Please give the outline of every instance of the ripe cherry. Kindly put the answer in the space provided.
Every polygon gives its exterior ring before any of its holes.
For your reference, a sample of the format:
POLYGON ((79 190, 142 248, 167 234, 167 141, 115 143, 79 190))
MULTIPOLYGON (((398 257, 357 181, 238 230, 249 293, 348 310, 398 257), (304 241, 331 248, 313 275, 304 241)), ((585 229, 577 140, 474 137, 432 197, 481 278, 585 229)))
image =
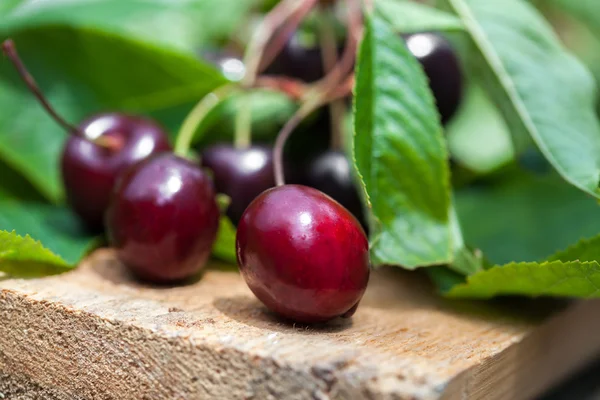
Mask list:
POLYGON ((445 124, 453 117, 458 109, 462 99, 463 81, 463 77, 460 62, 452 46, 449 41, 439 34, 430 32, 406 35, 404 37, 408 48, 419 61, 423 67, 425 72, 429 79, 429 84, 436 100, 437 107, 441 117, 442 123, 445 124))
POLYGON ((211 179, 194 163, 170 153, 165 153, 152 156, 128 168, 120 177, 111 198, 110 204, 106 214, 106 225, 108 237, 112 246, 116 248, 118 256, 134 273, 143 279, 160 283, 179 281, 193 276, 202 269, 210 255, 212 246, 216 238, 219 222, 219 212, 211 179))
POLYGON ((100 114, 89 118, 76 127, 65 121, 51 106, 41 92, 34 79, 29 73, 19 57, 12 40, 6 40, 2 46, 4 52, 11 60, 30 90, 56 122, 71 134, 63 150, 61 164, 63 181, 68 202, 91 231, 102 231, 103 218, 117 175, 127 167, 152 154, 172 149, 162 128, 157 123, 145 118, 115 113, 100 114))
POLYGON ((299 185, 284 185, 267 190, 255 199, 246 210, 239 224, 236 239, 237 258, 241 273, 252 292, 271 310, 287 318, 298 322, 309 323, 323 322, 341 316, 348 317, 353 314, 366 288, 369 277, 369 252, 367 238, 359 223, 351 213, 330 197, 315 189, 299 185))
POLYGON ((62 176, 68 203, 91 230, 102 231, 104 214, 109 204, 109 199, 119 172, 154 153, 172 150, 161 127, 149 119, 114 113, 95 115, 79 125, 78 129, 86 137, 70 136, 63 150, 61 161, 62 176), (97 145, 93 141, 99 137, 116 139, 117 148, 108 148, 97 145))
POLYGON ((362 203, 353 179, 352 168, 345 154, 341 151, 329 150, 318 155, 307 162, 300 179, 300 183, 311 187, 321 191, 334 199, 349 210, 358 220, 365 229, 367 226, 365 222, 362 203))
POLYGON ((255 145, 239 149, 227 144, 219 144, 206 148, 201 154, 201 160, 202 166, 212 170, 216 191, 227 195, 232 199, 227 211, 227 215, 236 226, 247 207, 259 194, 275 185, 273 167, 273 153, 270 147, 255 145))

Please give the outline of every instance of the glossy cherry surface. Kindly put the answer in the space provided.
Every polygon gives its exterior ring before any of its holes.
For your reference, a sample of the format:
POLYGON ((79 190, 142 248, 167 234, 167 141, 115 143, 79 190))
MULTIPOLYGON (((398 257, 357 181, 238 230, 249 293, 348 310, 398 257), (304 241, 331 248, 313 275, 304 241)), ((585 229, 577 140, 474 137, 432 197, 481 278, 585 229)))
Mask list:
POLYGON ((153 156, 127 169, 119 179, 106 215, 106 224, 109 240, 112 246, 116 248, 118 256, 135 274, 146 280, 162 283, 178 281, 194 275, 202 269, 210 255, 212 246, 216 238, 219 222, 219 212, 215 199, 215 191, 211 180, 206 173, 194 163, 169 153, 153 156))
POLYGON ((206 148, 201 154, 201 160, 202 166, 212 170, 216 191, 227 195, 231 198, 231 202, 227 210, 227 214, 233 223, 237 225, 247 207, 259 194, 268 189, 275 186, 273 167, 273 152, 270 147, 255 145, 242 149, 238 149, 226 144, 219 144, 206 148))
POLYGON ((463 76, 460 62, 455 51, 449 41, 439 34, 435 33, 417 33, 403 36, 408 48, 411 52, 420 62, 429 80, 430 87, 436 100, 437 107, 442 119, 442 123, 446 124, 455 114, 458 109, 461 102, 463 89, 463 76))
POLYGON ((311 159, 307 162, 302 174, 301 184, 312 187, 321 191, 333 198, 345 207, 358 219, 362 226, 366 229, 362 204, 356 187, 353 178, 351 166, 346 156, 343 152, 330 150, 322 153, 311 159))
POLYGON ((236 242, 238 262, 242 274, 251 290, 269 309, 291 320, 306 323, 322 322, 341 316, 349 317, 355 310, 366 288, 369 277, 369 261, 368 242, 362 227, 350 212, 330 197, 315 189, 300 185, 284 185, 265 191, 252 202, 245 212, 238 227, 236 242))
POLYGON ((67 200, 70 205, 92 231, 102 231, 104 214, 118 174, 129 166, 155 153, 171 150, 166 135, 161 127, 151 120, 143 118, 114 113, 96 115, 85 121, 78 127, 86 138, 70 135, 62 154, 61 169, 67 200), (118 148, 108 149, 92 142, 99 137, 109 137, 115 139, 118 148))

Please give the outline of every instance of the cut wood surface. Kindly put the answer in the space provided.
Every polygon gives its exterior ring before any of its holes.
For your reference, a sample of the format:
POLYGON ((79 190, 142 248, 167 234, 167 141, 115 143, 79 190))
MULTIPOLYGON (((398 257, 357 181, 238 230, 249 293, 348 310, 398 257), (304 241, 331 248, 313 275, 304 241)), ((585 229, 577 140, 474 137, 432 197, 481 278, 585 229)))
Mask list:
POLYGON ((6 399, 46 398, 51 399, 306 399, 530 399, 600 353, 600 301, 572 303, 522 300, 483 302, 448 301, 440 298, 422 275, 389 268, 374 272, 366 295, 354 318, 317 326, 304 326, 287 323, 270 314, 252 295, 236 271, 215 266, 194 283, 176 287, 149 287, 133 279, 108 249, 95 252, 79 269, 65 275, 33 280, 3 280, 0 285, 0 394, 6 399))

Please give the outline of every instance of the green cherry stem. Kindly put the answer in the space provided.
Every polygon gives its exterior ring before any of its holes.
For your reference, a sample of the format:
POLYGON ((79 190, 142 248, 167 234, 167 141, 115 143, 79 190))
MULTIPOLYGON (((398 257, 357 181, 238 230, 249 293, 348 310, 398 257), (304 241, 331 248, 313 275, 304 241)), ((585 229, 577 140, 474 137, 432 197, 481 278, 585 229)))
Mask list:
POLYGON ((240 105, 239 110, 236 115, 235 123, 234 146, 238 149, 248 148, 251 144, 252 126, 252 106, 249 91, 240 100, 240 105))
POLYGON ((198 102, 183 122, 176 139, 174 152, 181 157, 187 157, 195 133, 202 122, 215 107, 225 99, 240 89, 236 84, 228 84, 218 88, 205 96, 202 100, 198 102))

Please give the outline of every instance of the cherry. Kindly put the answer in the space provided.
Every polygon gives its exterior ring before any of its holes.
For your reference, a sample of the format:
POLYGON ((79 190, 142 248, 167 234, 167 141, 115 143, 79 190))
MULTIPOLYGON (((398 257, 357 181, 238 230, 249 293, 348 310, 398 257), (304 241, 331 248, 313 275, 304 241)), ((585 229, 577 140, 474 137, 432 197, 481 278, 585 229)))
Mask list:
POLYGON ((429 84, 436 100, 437 107, 441 117, 442 123, 445 124, 454 116, 459 107, 462 98, 463 78, 460 62, 450 42, 438 33, 429 32, 406 35, 404 37, 408 48, 421 64, 425 72, 429 79, 429 84))
POLYGON ((252 202, 244 213, 238 227, 236 242, 237 256, 241 273, 252 292, 271 310, 287 318, 298 322, 309 323, 323 322, 340 316, 348 317, 353 314, 366 288, 369 277, 369 250, 366 235, 355 217, 336 201, 318 190, 300 185, 283 185, 265 191, 252 202))
POLYGON ((352 168, 345 154, 341 151, 330 150, 320 154, 309 160, 300 179, 300 183, 314 188, 321 191, 330 196, 349 210, 359 221, 366 231, 367 226, 365 222, 362 203, 353 179, 352 168))
POLYGON ((116 248, 118 256, 134 273, 143 279, 160 283, 179 281, 193 276, 202 269, 210 255, 212 246, 216 238, 219 222, 219 212, 211 179, 194 163, 170 153, 155 155, 132 166, 123 172, 112 194, 110 204, 106 214, 106 226, 109 240, 112 246, 116 248))
MULTIPOLYGON (((280 53, 266 70, 265 73, 269 75, 282 75, 301 80, 308 83, 314 82, 324 77, 324 71, 321 50, 319 46, 306 46, 301 43, 299 34, 294 32, 280 53)), ((343 49, 339 48, 337 52, 341 54, 343 49)))
POLYGON ((68 203, 91 230, 100 231, 103 226, 103 217, 109 203, 110 194, 115 184, 118 174, 127 167, 155 153, 172 150, 161 127, 149 119, 115 113, 107 113, 94 116, 84 121, 78 128, 86 137, 71 136, 67 141, 62 154, 61 163, 62 176, 68 203), (120 146, 116 149, 106 148, 93 143, 99 137, 116 139, 120 146))
POLYGON ((118 174, 127 167, 152 154, 171 150, 165 132, 157 123, 145 118, 115 113, 104 113, 89 118, 76 127, 68 123, 56 112, 43 95, 34 79, 27 70, 17 53, 14 43, 10 39, 3 42, 2 49, 9 58, 32 93, 55 121, 71 134, 63 150, 61 161, 62 176, 68 203, 91 231, 102 231, 103 216, 108 205, 110 194, 118 174))
POLYGON ((227 215, 236 226, 247 207, 259 194, 275 185, 273 169, 273 153, 271 148, 265 146, 253 145, 247 148, 239 149, 227 144, 219 144, 206 148, 201 154, 201 160, 202 166, 210 169, 213 173, 214 181, 217 192, 226 194, 232 199, 227 211, 227 215))

